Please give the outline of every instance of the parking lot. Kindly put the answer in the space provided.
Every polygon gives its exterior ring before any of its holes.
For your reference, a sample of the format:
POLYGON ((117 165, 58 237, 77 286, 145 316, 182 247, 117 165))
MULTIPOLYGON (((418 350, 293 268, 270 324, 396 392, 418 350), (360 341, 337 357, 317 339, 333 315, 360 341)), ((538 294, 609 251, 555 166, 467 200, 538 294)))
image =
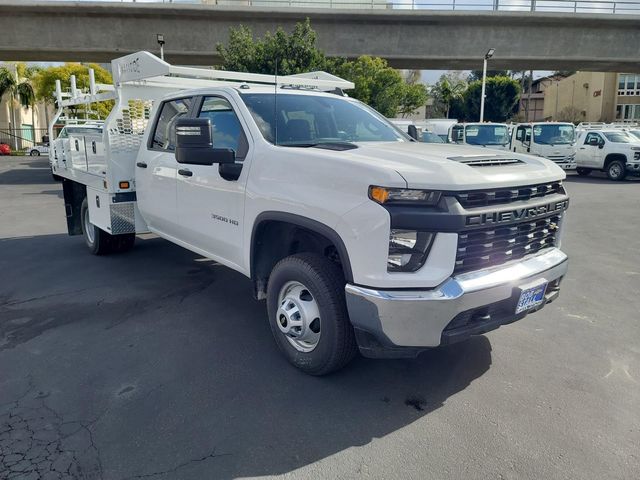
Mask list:
POLYGON ((415 479, 434 478, 631 479, 640 477, 640 212, 640 181, 611 182, 601 175, 583 178, 571 174, 566 183, 572 199, 563 247, 572 258, 559 300, 522 321, 461 344, 426 352, 416 360, 380 361, 359 358, 343 371, 323 378, 308 377, 290 366, 278 352, 267 323, 264 303, 252 300, 249 279, 153 236, 141 236, 133 252, 109 257, 90 256, 81 237, 67 236, 60 183, 52 182, 46 158, 2 157, 0 165, 0 478, 217 479, 254 477, 415 479))

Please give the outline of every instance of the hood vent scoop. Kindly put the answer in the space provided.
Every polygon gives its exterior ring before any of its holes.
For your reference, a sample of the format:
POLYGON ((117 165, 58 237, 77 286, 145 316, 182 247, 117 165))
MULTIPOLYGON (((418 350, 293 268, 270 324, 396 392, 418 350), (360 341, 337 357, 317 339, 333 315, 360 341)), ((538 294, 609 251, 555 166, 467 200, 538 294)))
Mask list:
POLYGON ((498 166, 517 164, 524 163, 524 162, 516 158, 502 157, 490 155, 473 155, 471 156, 466 156, 448 157, 448 159, 454 161, 475 167, 498 166))

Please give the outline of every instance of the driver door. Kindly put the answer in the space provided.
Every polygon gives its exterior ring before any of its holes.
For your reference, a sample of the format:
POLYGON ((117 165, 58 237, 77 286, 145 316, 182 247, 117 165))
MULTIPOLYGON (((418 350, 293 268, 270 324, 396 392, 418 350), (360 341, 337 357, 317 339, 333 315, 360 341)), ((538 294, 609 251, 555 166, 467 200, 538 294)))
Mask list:
POLYGON ((245 129, 230 100, 222 95, 203 96, 199 102, 196 117, 209 119, 211 123, 213 148, 232 149, 236 155, 236 163, 223 165, 179 164, 177 179, 177 197, 181 238, 209 256, 230 266, 243 264, 243 229, 245 189, 250 151, 245 129))
POLYGON ((602 155, 603 149, 599 148, 599 143, 604 143, 604 139, 596 132, 589 132, 585 137, 583 144, 579 148, 578 152, 579 156, 578 161, 578 166, 593 168, 599 168, 602 163, 602 155))

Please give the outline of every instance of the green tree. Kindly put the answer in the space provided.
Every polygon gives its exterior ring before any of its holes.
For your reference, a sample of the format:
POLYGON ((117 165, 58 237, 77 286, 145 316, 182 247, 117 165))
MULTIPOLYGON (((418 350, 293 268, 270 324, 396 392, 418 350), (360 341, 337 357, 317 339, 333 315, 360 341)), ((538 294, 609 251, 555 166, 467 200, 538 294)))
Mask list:
MULTIPOLYGON (((516 113, 521 92, 521 87, 519 82, 506 76, 488 77, 486 83, 484 120, 498 122, 503 122, 516 113)), ((480 113, 480 104, 482 85, 482 81, 478 80, 469 84, 468 88, 464 94, 465 119, 469 121, 478 121, 480 113)))
POLYGON ((463 95, 467 88, 467 84, 459 72, 448 72, 447 74, 443 74, 433 88, 431 93, 434 99, 436 106, 436 110, 440 111, 447 119, 451 113, 452 106, 458 104, 462 99, 463 95))
POLYGON ((31 108, 32 116, 32 127, 33 129, 34 109, 36 98, 35 92, 30 78, 27 78, 23 75, 26 73, 25 66, 20 64, 14 64, 13 68, 4 66, 0 67, 0 99, 5 93, 9 95, 11 122, 13 129, 17 128, 16 122, 15 107, 18 105, 24 108, 31 108))
MULTIPOLYGON (((482 80, 483 74, 483 70, 472 70, 470 74, 469 74, 467 78, 467 82, 470 83, 477 80, 482 80)), ((509 70, 487 70, 487 78, 491 77, 500 76, 511 76, 509 70)))
POLYGON ((226 46, 219 43, 216 47, 218 53, 223 61, 223 65, 226 70, 267 74, 275 74, 277 59, 279 75, 288 75, 305 72, 324 69, 326 65, 326 57, 316 46, 317 35, 311 26, 308 18, 304 22, 296 24, 291 34, 286 33, 282 28, 278 28, 275 33, 267 32, 262 39, 255 39, 250 28, 242 25, 230 30, 229 41, 226 46))
POLYGON ((422 84, 407 84, 398 71, 388 66, 386 60, 376 57, 362 56, 353 61, 346 61, 332 69, 332 73, 353 82, 356 87, 349 94, 374 108, 386 117, 394 117, 399 114, 406 115, 411 113, 426 103, 427 97, 426 87, 422 84))
MULTIPOLYGON (((55 81, 60 80, 63 91, 68 91, 70 88, 70 81, 71 75, 75 75, 77 88, 86 92, 89 90, 89 77, 88 68, 94 69, 96 83, 112 84, 112 78, 110 73, 99 65, 91 63, 87 64, 73 63, 67 63, 60 66, 55 66, 42 69, 36 72, 33 77, 33 83, 35 87, 35 93, 37 98, 42 100, 49 104, 53 103, 55 95, 55 81)), ((113 105, 112 101, 94 103, 92 107, 100 118, 106 118, 113 105)))
POLYGON ((274 74, 278 60, 278 75, 288 75, 318 70, 324 70, 353 82, 356 88, 349 95, 370 105, 384 115, 391 117, 401 114, 408 114, 426 103, 427 97, 425 86, 417 83, 411 84, 407 83, 399 72, 389 67, 384 59, 364 56, 352 61, 341 58, 329 58, 316 46, 317 36, 308 19, 301 23, 297 23, 290 35, 280 28, 275 33, 267 32, 261 40, 255 38, 250 28, 243 26, 231 29, 227 45, 219 44, 215 47, 222 60, 222 65, 225 70, 269 74, 274 74))

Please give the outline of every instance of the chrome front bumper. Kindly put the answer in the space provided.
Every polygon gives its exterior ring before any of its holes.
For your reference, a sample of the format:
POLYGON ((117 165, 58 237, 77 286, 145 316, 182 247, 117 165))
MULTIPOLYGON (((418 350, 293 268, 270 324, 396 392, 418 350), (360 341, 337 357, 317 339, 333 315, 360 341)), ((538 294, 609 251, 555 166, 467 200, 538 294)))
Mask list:
POLYGON ((365 337, 386 348, 395 349, 399 347, 435 347, 456 336, 455 341, 471 335, 481 333, 522 318, 529 312, 515 315, 515 305, 521 287, 543 279, 553 288, 548 288, 545 303, 554 299, 558 293, 560 280, 567 271, 567 256, 557 248, 551 248, 523 260, 505 265, 458 275, 450 278, 436 288, 427 290, 379 290, 347 284, 346 289, 346 300, 351 321, 356 331, 362 352, 366 355, 362 344, 365 337), (455 331, 447 326, 466 314, 469 322, 452 337, 455 331), (476 327, 469 323, 474 319, 476 327), (492 311, 489 306, 496 307, 492 311))

